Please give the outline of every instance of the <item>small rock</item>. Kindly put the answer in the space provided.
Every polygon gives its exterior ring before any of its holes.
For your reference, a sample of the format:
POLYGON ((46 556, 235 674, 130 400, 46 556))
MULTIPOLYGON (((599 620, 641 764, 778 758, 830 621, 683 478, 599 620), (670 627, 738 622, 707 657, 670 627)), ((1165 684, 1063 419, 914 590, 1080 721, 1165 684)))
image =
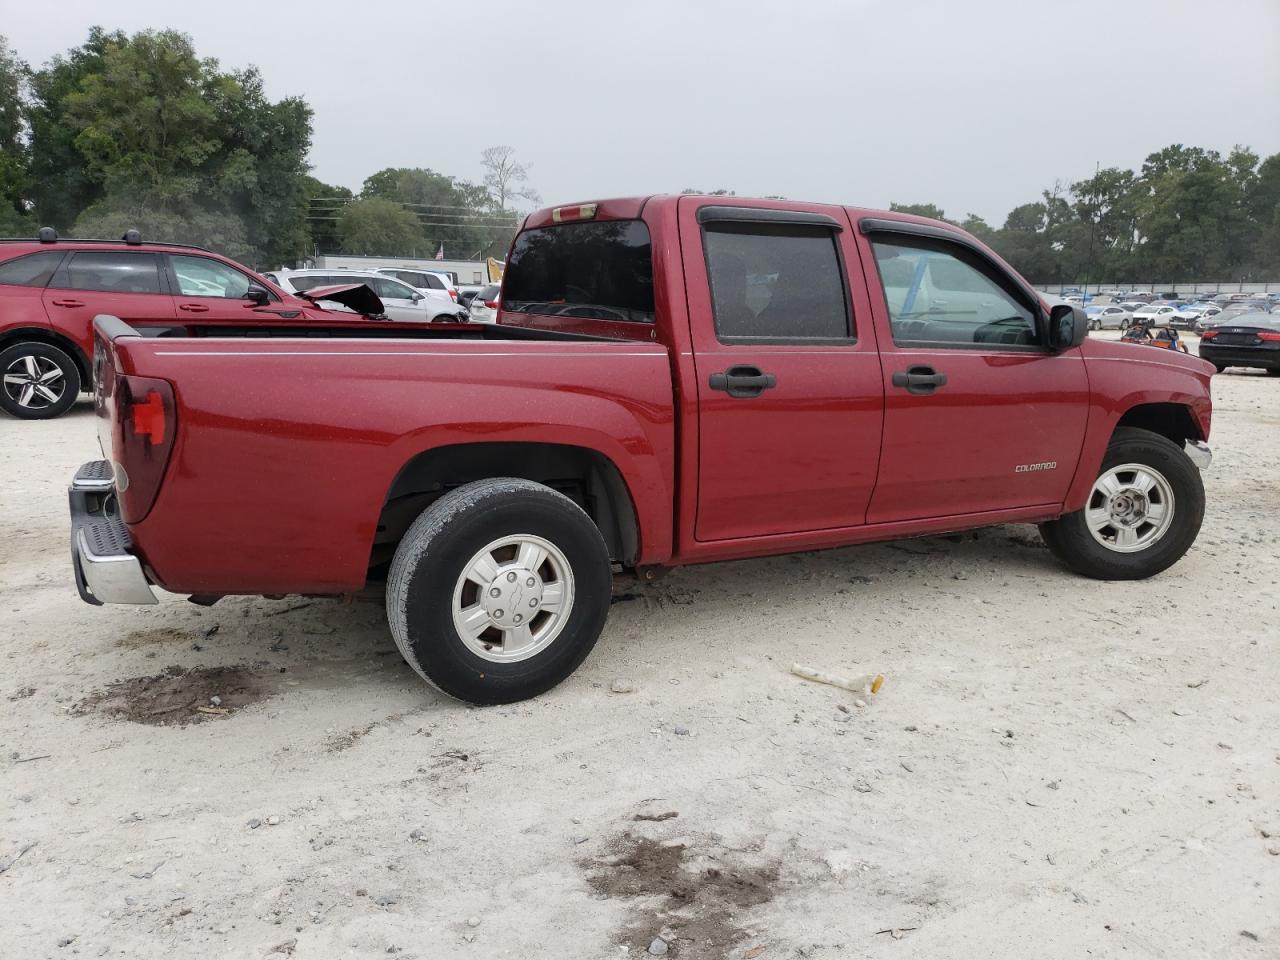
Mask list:
POLYGON ((358 897, 366 897, 368 894, 367 889, 363 888, 357 888, 354 894, 358 897))
POLYGON ((1267 847, 1267 854, 1274 856, 1280 856, 1280 844, 1273 844, 1267 847))
POLYGON ((588 835, 575 835, 573 838, 573 842, 576 846, 586 842, 590 839, 588 835))
POLYGON ((59 948, 68 946, 76 940, 78 935, 73 935, 61 938, 57 941, 57 945, 59 948))
POLYGON ((377 905, 382 907, 386 907, 397 904, 400 899, 399 895, 393 894, 382 894, 372 897, 372 901, 377 905))
POLYGON ((144 880, 151 879, 163 864, 163 860, 149 869, 145 869, 133 872, 129 875, 136 879, 144 880))
POLYGON ((136 906, 138 902, 138 898, 134 896, 125 896, 125 902, 126 906, 131 907, 136 906))
POLYGON ((909 773, 914 773, 914 766, 909 762, 904 760, 900 760, 900 765, 903 769, 909 773))
POLYGON ((872 792, 872 787, 864 778, 859 778, 852 783, 852 785, 854 790, 861 793, 868 793, 872 792))
POLYGON ((1179 707, 1172 710, 1173 715, 1181 717, 1193 716, 1192 711, 1179 707))
POLYGON ((611 692, 617 694, 625 694, 634 692, 635 688, 634 682, 629 679, 621 678, 617 678, 612 681, 610 685, 611 692))
POLYGON ((8 698, 12 701, 28 698, 34 695, 36 688, 28 686, 19 689, 8 698))
POLYGON ((660 937, 655 937, 647 948, 647 952, 653 956, 665 956, 668 952, 668 943, 660 937))
POLYGON ((426 842, 428 838, 426 832, 419 828, 412 830, 408 837, 412 840, 422 842, 426 842))
POLYGON ((222 698, 218 695, 210 696, 210 704, 215 707, 221 706, 222 702, 222 698))
POLYGON ((918 726, 914 725, 908 725, 904 727, 905 732, 918 732, 918 726))
POLYGON ((1046 785, 1048 789, 1053 790, 1059 790, 1060 786, 1058 781, 1055 780, 1050 782, 1046 785))
POLYGON ((480 917, 472 915, 474 916, 469 917, 466 922, 469 927, 474 928, 479 926, 481 922, 480 917))
POLYGON ((686 726, 677 723, 673 729, 673 733, 677 736, 689 736, 691 733, 690 729, 686 726))
POLYGON ((854 699, 854 705, 859 708, 865 708, 867 705, 866 701, 860 698, 854 699))
POLYGON ((292 938, 278 944, 272 948, 270 952, 274 954, 281 954, 287 956, 292 955, 295 951, 297 944, 297 938, 292 938))
POLYGON ((849 708, 843 704, 837 705, 837 709, 841 712, 846 714, 850 713, 849 708))
POLYGON ((268 817, 265 821, 267 825, 272 826, 279 825, 281 821, 281 817, 274 815, 268 817))
POLYGON ((462 939, 467 943, 473 943, 476 939, 476 934, 467 932, 463 934, 462 939))
POLYGON ((251 830, 259 828, 262 824, 261 820, 257 818, 251 818, 246 822, 246 826, 251 830))

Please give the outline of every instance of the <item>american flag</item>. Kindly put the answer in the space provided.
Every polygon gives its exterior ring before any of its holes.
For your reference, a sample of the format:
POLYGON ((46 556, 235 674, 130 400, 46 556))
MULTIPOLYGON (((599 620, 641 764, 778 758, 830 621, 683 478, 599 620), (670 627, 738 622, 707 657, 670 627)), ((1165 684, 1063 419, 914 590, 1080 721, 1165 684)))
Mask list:
POLYGON ((444 254, 443 243, 441 242, 435 255, 434 260, 441 260, 445 259, 444 254))

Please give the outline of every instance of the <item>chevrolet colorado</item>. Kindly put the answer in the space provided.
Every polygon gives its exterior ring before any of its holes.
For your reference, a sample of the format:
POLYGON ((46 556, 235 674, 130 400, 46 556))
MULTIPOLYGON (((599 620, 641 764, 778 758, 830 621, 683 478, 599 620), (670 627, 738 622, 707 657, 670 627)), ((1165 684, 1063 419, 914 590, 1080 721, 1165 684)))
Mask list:
POLYGON ((1050 307, 994 253, 957 227, 912 216, 809 203, 689 195, 603 200, 528 215, 511 247, 495 326, 448 330, 396 325, 181 330, 145 338, 118 317, 96 319, 96 409, 104 460, 84 465, 71 484, 73 570, 86 602, 155 602, 151 584, 207 604, 226 594, 348 595, 381 581, 394 641, 414 670, 446 693, 476 703, 509 702, 539 694, 568 676, 593 648, 608 615, 613 574, 845 545, 1013 522, 1036 522, 1052 552, 1077 573, 1106 580, 1150 577, 1179 560, 1197 537, 1205 502, 1199 470, 1209 463, 1211 364, 1193 357, 1086 338, 1086 313, 1066 303, 1050 307))

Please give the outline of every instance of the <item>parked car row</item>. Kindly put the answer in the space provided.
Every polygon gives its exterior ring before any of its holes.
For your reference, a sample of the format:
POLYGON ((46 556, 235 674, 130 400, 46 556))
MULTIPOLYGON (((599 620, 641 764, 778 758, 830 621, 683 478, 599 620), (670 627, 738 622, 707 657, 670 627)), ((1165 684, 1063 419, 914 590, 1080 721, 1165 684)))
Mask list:
POLYGON ((470 319, 466 308, 458 304, 446 289, 427 286, 415 287, 395 276, 378 271, 362 271, 304 269, 275 271, 263 275, 291 293, 302 294, 319 287, 355 283, 363 283, 370 287, 383 303, 387 317, 391 320, 421 322, 465 322, 470 319))

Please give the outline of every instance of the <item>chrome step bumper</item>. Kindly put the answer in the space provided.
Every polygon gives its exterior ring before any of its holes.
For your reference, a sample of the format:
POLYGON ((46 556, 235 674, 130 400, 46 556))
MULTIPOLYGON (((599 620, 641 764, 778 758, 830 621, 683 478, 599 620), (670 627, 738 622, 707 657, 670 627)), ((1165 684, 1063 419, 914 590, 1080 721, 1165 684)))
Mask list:
POLYGON ((131 552, 132 542, 127 527, 114 510, 115 494, 114 479, 109 462, 95 461, 83 465, 77 472, 69 488, 69 501, 71 518, 71 550, 73 571, 81 600, 94 605, 109 603, 158 604, 138 558, 131 552))

